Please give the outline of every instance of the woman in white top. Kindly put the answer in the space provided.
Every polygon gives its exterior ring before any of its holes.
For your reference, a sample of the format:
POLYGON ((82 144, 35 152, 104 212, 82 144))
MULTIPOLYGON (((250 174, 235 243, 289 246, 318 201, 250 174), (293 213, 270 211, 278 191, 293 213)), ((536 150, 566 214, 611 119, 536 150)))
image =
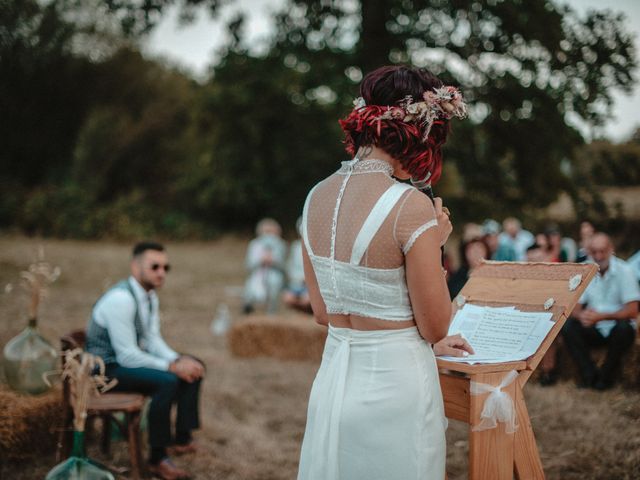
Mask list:
POLYGON ((433 202, 415 187, 396 181, 413 179, 437 181, 441 170, 441 146, 446 142, 449 118, 466 114, 459 92, 428 72, 398 65, 378 69, 364 77, 354 109, 341 124, 346 136, 347 151, 356 157, 311 190, 304 205, 302 230, 305 276, 316 321, 329 327, 322 363, 312 387, 298 476, 298 480, 434 480, 444 478, 446 421, 432 344, 436 344, 437 353, 460 354, 471 349, 460 337, 445 337, 450 320, 450 301, 441 261, 441 249, 453 228, 439 198, 433 202))

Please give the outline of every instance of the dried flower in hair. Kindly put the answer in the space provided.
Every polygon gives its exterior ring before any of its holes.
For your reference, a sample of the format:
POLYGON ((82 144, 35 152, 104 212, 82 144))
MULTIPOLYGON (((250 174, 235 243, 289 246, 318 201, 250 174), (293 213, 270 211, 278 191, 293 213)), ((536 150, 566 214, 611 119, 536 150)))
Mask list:
POLYGON ((357 109, 362 108, 366 106, 366 103, 363 97, 357 97, 353 102, 354 108, 357 109))

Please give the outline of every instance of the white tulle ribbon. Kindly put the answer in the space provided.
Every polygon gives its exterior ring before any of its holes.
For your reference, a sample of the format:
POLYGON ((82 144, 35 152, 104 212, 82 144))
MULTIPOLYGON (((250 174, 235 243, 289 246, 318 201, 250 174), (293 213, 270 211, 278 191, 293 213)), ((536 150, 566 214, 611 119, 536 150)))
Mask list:
POLYGON ((497 427, 497 422, 501 422, 505 423, 505 429, 506 433, 514 433, 517 428, 515 407, 513 400, 510 395, 502 390, 516 379, 518 375, 517 371, 513 370, 506 375, 498 386, 494 386, 482 383, 471 381, 470 388, 471 395, 479 395, 489 393, 489 395, 486 399, 481 414, 481 419, 480 423, 472 428, 473 431, 481 431, 497 427))

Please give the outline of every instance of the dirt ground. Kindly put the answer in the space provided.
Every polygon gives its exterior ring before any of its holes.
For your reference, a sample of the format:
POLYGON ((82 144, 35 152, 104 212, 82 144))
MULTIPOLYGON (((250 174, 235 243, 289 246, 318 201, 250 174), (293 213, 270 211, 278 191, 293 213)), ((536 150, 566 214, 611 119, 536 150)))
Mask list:
MULTIPOLYGON (((304 429, 307 398, 317 365, 306 362, 286 362, 269 359, 237 359, 230 355, 224 338, 214 337, 208 330, 218 304, 227 302, 235 319, 239 318, 245 239, 227 238, 216 242, 168 244, 172 269, 169 280, 160 294, 164 336, 177 350, 197 355, 208 364, 208 374, 203 387, 201 411, 203 427, 196 437, 203 449, 196 455, 175 460, 179 465, 189 468, 198 480, 282 480, 295 479, 300 445, 304 429)), ((640 392, 618 388, 602 393, 576 389, 572 381, 545 388, 532 383, 524 389, 547 479, 558 480, 587 479, 640 479, 640 392)), ((41 310, 40 323, 42 331, 55 345, 61 333, 85 325, 92 305, 104 289, 127 274, 130 245, 107 242, 53 241, 15 237, 0 237, 0 345, 23 328, 26 320, 26 298, 17 285, 19 274, 35 256, 39 245, 43 245, 48 261, 62 268, 62 276, 53 286, 41 310)), ((451 480, 466 479, 467 427, 457 422, 449 422, 447 471, 451 480)), ((14 464, 0 463, 0 478, 15 480, 42 479, 55 462, 53 454, 14 464)), ((94 441, 89 450, 91 455, 118 466, 128 466, 128 459, 124 443, 118 442, 110 459, 102 458, 94 441)))

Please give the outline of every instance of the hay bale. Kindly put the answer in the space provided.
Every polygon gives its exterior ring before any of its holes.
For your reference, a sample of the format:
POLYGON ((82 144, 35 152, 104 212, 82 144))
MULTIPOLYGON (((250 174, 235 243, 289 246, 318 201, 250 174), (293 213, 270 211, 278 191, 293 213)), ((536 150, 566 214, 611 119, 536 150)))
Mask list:
POLYGON ((228 333, 228 338, 230 349, 233 355, 240 357, 251 357, 266 356, 284 360, 304 360, 317 361, 321 359, 327 332, 326 328, 315 323, 312 317, 299 315, 277 316, 268 316, 252 316, 235 323, 228 333))
POLYGON ((58 429, 63 422, 62 394, 59 387, 44 394, 32 397, 19 394, 0 386, 0 445, 0 457, 9 460, 22 460, 36 454, 50 453, 55 450, 58 429))

